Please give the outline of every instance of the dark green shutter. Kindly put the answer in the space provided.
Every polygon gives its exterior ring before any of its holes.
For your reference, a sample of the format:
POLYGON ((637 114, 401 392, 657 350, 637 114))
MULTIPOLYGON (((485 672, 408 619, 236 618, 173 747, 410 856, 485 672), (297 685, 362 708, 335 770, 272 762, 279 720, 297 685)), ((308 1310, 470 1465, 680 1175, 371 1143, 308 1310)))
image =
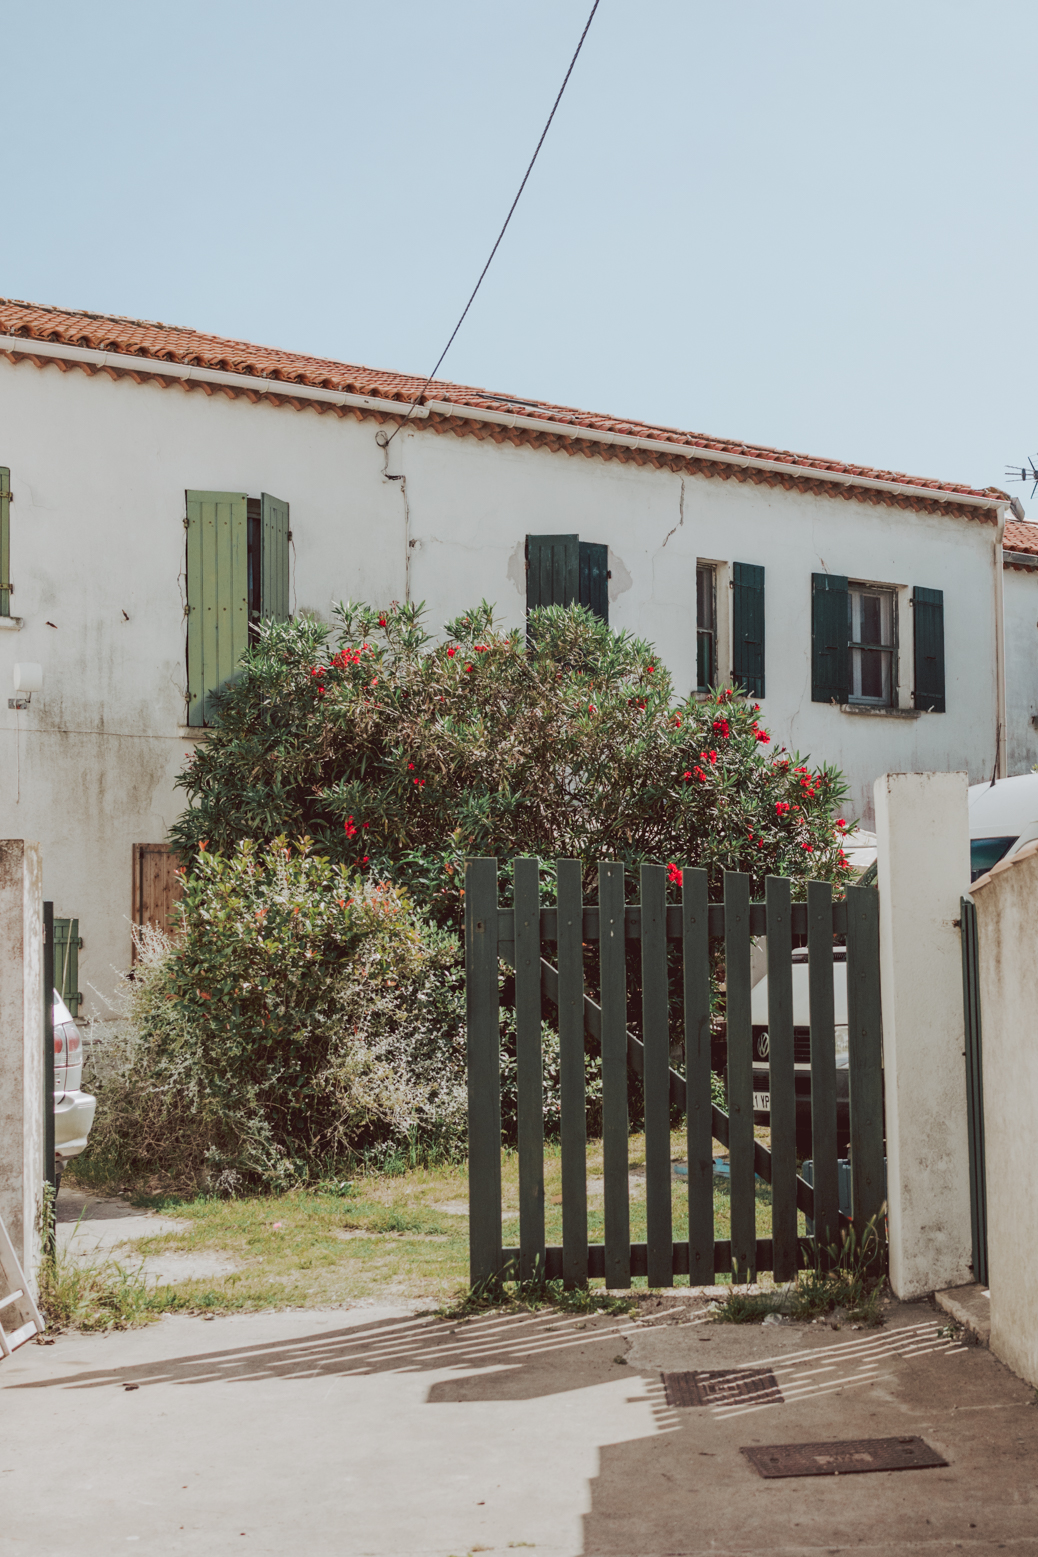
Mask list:
POLYGON ((733 652, 732 675, 734 683, 751 696, 761 697, 765 696, 765 569, 761 566, 735 562, 733 566, 733 652))
POLYGON ((261 496, 261 578, 260 583, 262 620, 286 621, 290 617, 289 594, 289 504, 264 492, 261 496))
POLYGON ((914 704, 917 710, 946 712, 943 591, 916 586, 913 591, 914 633, 914 671, 915 675, 914 704))
POLYGON ((574 535, 528 535, 526 547, 527 563, 527 612, 539 607, 552 605, 567 606, 579 601, 579 537, 574 535))
POLYGON ((77 1018, 82 1000, 78 985, 78 952, 82 944, 79 935, 79 919, 54 918, 53 922, 54 932, 54 985, 73 1018, 77 1018))
POLYGON ((813 573, 812 581, 812 701, 846 704, 849 694, 849 599, 847 578, 828 574, 813 573))
POLYGON ((187 606, 188 722, 192 727, 208 724, 215 712, 210 696, 234 675, 248 642, 248 564, 247 499, 245 494, 187 491, 187 606))
POLYGON ((10 616, 10 469, 5 467, 0 467, 0 616, 10 616))
POLYGON ((580 541, 579 546, 579 603, 608 624, 608 547, 602 544, 580 541))

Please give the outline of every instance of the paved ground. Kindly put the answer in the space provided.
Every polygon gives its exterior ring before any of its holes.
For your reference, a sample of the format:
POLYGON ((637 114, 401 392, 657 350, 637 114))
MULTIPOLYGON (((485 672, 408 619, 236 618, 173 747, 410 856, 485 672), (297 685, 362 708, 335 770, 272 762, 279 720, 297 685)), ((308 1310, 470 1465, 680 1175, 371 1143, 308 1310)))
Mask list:
POLYGON ((921 1306, 894 1306, 883 1331, 864 1332, 818 1326, 716 1327, 695 1307, 630 1322, 521 1315, 448 1323, 387 1310, 305 1311, 214 1319, 171 1317, 147 1329, 118 1335, 61 1337, 51 1347, 26 1346, 0 1367, 0 1555, 103 1557, 140 1545, 155 1554, 277 1553, 281 1557, 440 1557, 527 1547, 546 1557, 587 1555, 897 1553, 928 1557, 1038 1554, 1038 1414, 1034 1391, 1013 1377, 985 1349, 938 1334, 948 1317, 921 1306), (775 1481, 761 1480, 739 1451, 743 1445, 920 1434, 949 1461, 948 1469, 775 1481), (660 1370, 716 1373, 765 1364, 783 1401, 738 1396, 689 1410, 667 1407, 660 1370))

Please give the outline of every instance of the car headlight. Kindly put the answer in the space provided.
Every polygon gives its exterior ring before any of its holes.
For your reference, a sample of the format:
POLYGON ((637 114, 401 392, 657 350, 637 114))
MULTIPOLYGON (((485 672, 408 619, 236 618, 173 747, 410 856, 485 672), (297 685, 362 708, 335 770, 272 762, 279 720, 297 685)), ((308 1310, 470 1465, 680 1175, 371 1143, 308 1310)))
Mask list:
POLYGON ((846 1068, 849 1063, 849 1037, 847 1024, 837 1024, 835 1028, 835 1046, 836 1066, 846 1068))

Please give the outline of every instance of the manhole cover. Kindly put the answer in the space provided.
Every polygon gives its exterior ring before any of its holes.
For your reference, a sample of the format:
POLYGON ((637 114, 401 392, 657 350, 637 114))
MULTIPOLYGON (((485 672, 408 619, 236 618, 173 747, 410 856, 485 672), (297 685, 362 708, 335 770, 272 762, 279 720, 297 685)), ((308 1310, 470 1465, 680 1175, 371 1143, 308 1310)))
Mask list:
POLYGON ((738 1403, 751 1398, 760 1403, 782 1403, 783 1399, 773 1371, 763 1368, 751 1369, 675 1372, 661 1374, 666 1394, 667 1404, 673 1407, 686 1408, 738 1403))
POLYGON ((859 1440, 748 1447, 740 1449, 762 1477, 770 1478, 825 1475, 841 1475, 880 1471, 944 1467, 949 1463, 920 1438, 915 1436, 859 1440))

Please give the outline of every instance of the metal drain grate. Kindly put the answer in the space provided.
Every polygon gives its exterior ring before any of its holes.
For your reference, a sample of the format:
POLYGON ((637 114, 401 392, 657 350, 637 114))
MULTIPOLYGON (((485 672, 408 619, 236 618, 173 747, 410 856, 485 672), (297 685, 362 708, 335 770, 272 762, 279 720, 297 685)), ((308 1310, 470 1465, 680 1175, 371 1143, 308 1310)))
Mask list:
POLYGON ((919 1437, 894 1437, 889 1438, 749 1447, 740 1450, 763 1478, 854 1474, 870 1472, 945 1467, 949 1463, 919 1437))
POLYGON ((760 1403, 783 1403, 783 1398, 773 1371, 765 1368, 746 1368, 740 1369, 662 1373, 661 1377, 666 1394, 667 1404, 672 1407, 685 1408, 733 1404, 752 1399, 760 1403))

